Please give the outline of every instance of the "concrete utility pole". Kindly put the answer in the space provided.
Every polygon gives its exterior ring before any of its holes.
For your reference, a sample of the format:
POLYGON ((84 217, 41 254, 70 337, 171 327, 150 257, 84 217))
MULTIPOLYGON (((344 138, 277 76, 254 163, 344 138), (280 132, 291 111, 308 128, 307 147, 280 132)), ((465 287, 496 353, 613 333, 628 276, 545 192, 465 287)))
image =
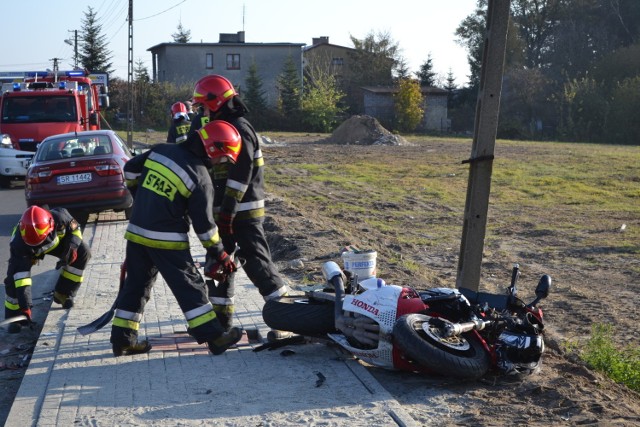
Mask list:
POLYGON ((59 67, 59 61, 63 59, 64 58, 59 58, 55 57, 49 60, 52 61, 53 61, 53 68, 54 82, 57 82, 59 67))
POLYGON ((133 148, 133 95, 133 0, 129 0, 128 23, 128 89, 129 97, 128 101, 127 124, 127 144, 129 148, 133 148))
POLYGON ((499 112, 510 4, 510 0, 489 0, 487 14, 487 31, 485 35, 480 84, 476 112, 473 144, 470 158, 464 162, 470 165, 462 238, 461 242, 456 284, 458 288, 463 287, 475 291, 479 291, 480 277, 486 228, 494 151, 499 112))

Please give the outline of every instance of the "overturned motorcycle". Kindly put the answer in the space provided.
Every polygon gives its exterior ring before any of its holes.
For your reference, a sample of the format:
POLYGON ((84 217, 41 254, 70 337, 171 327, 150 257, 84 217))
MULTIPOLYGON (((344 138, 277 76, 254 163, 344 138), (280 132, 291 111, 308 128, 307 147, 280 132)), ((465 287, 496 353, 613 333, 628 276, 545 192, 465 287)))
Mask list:
POLYGON ((542 310, 536 306, 549 292, 551 278, 547 274, 541 277, 535 291, 536 297, 529 305, 518 298, 516 284, 521 272, 517 263, 513 266, 511 282, 504 295, 477 292, 467 289, 436 288, 418 292, 412 288, 386 284, 382 279, 373 277, 360 281, 351 271, 342 271, 335 262, 326 262, 321 269, 328 285, 322 290, 307 291, 304 295, 285 297, 277 301, 267 301, 263 308, 263 320, 271 328, 311 337, 328 337, 362 361, 381 368, 425 372, 460 378, 479 378, 491 370, 501 374, 530 374, 538 371, 544 350, 542 310))

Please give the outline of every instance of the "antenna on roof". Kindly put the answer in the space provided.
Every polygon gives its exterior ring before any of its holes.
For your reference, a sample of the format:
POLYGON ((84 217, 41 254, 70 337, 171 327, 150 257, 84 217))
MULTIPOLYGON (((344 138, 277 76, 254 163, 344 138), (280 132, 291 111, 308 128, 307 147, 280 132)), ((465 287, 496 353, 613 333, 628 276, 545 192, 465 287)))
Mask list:
POLYGON ((245 31, 245 5, 243 2, 243 7, 242 24, 242 30, 245 31))

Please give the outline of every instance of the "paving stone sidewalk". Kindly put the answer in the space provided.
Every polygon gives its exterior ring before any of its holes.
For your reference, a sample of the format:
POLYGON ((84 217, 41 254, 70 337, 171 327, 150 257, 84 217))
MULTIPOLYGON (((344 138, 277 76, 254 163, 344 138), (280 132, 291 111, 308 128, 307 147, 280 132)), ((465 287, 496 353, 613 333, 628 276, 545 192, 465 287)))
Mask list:
MULTIPOLYGON (((250 426, 312 425, 378 426, 412 425, 413 421, 362 365, 329 345, 313 343, 257 352, 252 351, 264 342, 268 329, 261 317, 263 299, 241 270, 237 282, 235 323, 250 332, 251 340, 245 334, 239 345, 220 356, 212 356, 204 345, 199 345, 186 334, 185 320, 173 296, 160 276, 156 282, 143 319, 140 334, 149 338, 155 347, 148 354, 113 358, 109 341, 110 325, 88 336, 81 336, 75 328, 90 322, 109 310, 117 294, 120 265, 124 257, 125 242, 123 236, 127 222, 111 214, 101 214, 98 221, 87 225, 84 238, 90 240, 93 254, 74 308, 68 311, 52 307, 5 426, 65 426, 80 425, 105 426, 150 425, 158 426, 225 425, 250 426)), ((204 260, 204 251, 192 234, 192 249, 195 259, 204 260)))

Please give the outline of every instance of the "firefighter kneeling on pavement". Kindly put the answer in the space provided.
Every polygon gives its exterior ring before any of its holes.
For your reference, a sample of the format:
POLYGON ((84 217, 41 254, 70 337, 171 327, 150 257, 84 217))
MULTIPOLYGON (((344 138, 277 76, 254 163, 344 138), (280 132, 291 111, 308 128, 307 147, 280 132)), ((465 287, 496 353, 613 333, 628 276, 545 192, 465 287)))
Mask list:
POLYGON ((22 326, 28 325, 31 320, 32 297, 31 292, 32 281, 30 269, 47 255, 57 256, 60 260, 61 271, 54 290, 54 302, 66 309, 72 308, 74 304, 73 299, 83 280, 83 272, 91 256, 90 247, 83 241, 81 227, 65 208, 54 208, 49 210, 36 206, 31 206, 23 214, 18 224, 13 230, 10 243, 10 258, 8 264, 7 275, 4 281, 6 288, 5 315, 7 319, 24 314, 28 320, 9 324, 9 333, 18 333, 22 326))
POLYGON ((213 216, 213 185, 207 169, 214 164, 224 162, 236 162, 242 140, 235 128, 225 121, 213 121, 197 132, 191 133, 185 142, 178 144, 158 144, 127 162, 124 168, 128 186, 134 198, 130 221, 125 234, 127 275, 118 296, 110 339, 115 356, 147 353, 152 348, 147 340, 138 341, 138 333, 145 306, 158 273, 163 277, 176 299, 188 323, 188 332, 199 344, 206 343, 213 354, 220 355, 242 338, 242 329, 236 328, 224 331, 208 298, 204 281, 191 255, 188 234, 191 226, 204 247, 211 262, 205 265, 205 274, 225 273, 230 275, 236 268, 230 256, 224 249, 213 216))

